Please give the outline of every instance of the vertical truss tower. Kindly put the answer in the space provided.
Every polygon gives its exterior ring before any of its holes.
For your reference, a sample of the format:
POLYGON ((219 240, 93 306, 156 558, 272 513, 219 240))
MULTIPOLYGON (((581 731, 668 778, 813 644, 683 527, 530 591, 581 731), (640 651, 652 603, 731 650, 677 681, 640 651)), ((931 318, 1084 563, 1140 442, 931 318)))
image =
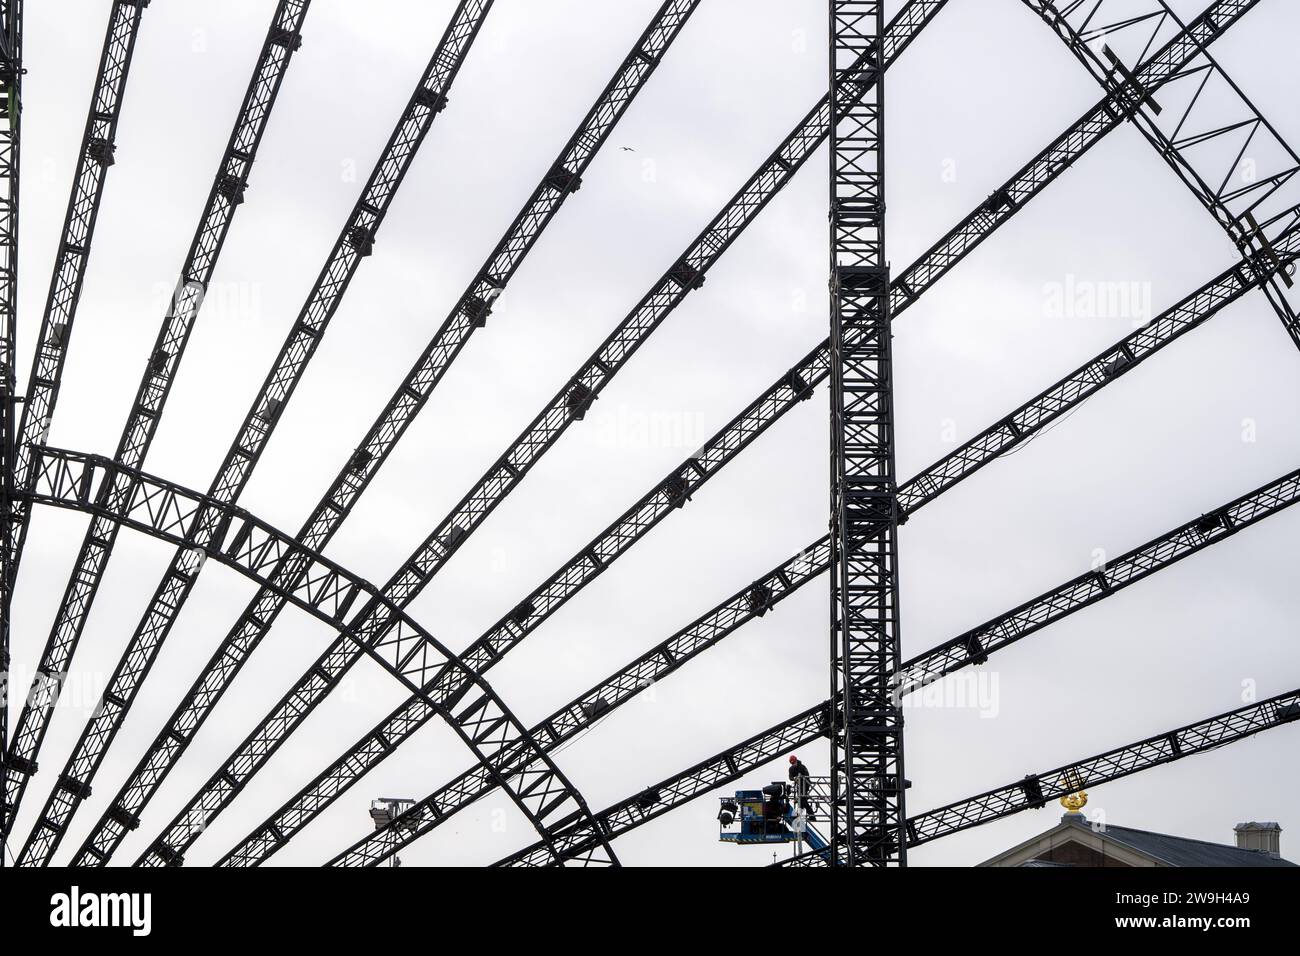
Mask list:
POLYGON ((883 114, 884 32, 883 0, 831 0, 831 160, 830 209, 831 232, 831 630, 831 792, 832 846, 839 861, 848 865, 905 865, 902 712, 891 693, 899 662, 897 578, 897 493, 894 467, 888 264, 885 257, 885 216, 883 114))

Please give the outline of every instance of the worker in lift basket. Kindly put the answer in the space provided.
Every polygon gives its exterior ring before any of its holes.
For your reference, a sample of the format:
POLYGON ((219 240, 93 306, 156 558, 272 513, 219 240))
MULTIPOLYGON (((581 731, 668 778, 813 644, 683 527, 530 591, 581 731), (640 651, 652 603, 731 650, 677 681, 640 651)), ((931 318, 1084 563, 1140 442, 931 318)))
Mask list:
POLYGON ((807 812, 809 822, 814 822, 816 806, 811 803, 808 798, 810 787, 810 775, 807 768, 796 755, 790 755, 789 760, 789 777, 800 807, 807 812))

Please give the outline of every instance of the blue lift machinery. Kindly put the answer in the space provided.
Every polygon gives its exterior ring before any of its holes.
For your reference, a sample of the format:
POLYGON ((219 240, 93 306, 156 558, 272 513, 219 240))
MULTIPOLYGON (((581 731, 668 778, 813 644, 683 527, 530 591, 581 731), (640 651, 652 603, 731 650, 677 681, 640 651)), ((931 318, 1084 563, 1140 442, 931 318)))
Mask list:
POLYGON ((828 842, 814 825, 820 790, 828 790, 829 778, 811 778, 803 775, 790 782, 774 782, 758 790, 736 790, 733 796, 721 797, 718 817, 720 841, 740 845, 793 844, 796 855, 806 850, 817 851, 827 849, 828 842))

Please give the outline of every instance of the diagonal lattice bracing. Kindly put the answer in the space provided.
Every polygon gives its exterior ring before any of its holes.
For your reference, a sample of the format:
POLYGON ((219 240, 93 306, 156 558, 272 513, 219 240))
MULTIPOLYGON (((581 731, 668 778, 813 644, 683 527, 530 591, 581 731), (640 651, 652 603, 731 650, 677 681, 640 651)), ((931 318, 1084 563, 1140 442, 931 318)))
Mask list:
MULTIPOLYGON (((17 381, 16 371, 19 198, 21 139, 23 19, 22 0, 0 0, 0 683, 5 688, 10 687, 11 608, 16 572, 13 536, 16 516, 14 496, 17 381)), ((8 793, 9 765, 9 717, 7 704, 0 707, 0 797, 8 793)), ((4 857, 11 821, 7 798, 0 808, 0 867, 7 862, 4 857)))
MULTIPOLYGON (((1280 220, 1289 211, 1300 210, 1300 158, 1213 58, 1206 45, 1222 27, 1217 21, 1203 19, 1188 29, 1165 0, 1097 0, 1062 4, 1041 0, 1024 0, 1051 28, 1108 93, 1124 102, 1127 116, 1218 223, 1243 255, 1267 262, 1275 257, 1274 234, 1260 222, 1280 220), (1174 34, 1192 54, 1156 93, 1133 69, 1148 51, 1174 34)), ((1264 294, 1298 348, 1300 344, 1300 321, 1286 294, 1293 281, 1283 272, 1263 284, 1264 294)))

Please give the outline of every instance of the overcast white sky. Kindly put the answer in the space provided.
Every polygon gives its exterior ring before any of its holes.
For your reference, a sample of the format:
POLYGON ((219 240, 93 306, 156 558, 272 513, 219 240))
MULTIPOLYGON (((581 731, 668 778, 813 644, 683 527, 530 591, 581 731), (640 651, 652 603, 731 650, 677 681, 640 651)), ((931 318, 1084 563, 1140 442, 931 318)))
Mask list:
MULTIPOLYGON (((705 0, 656 74, 328 551, 365 578, 384 581, 820 96, 825 84, 825 0, 705 0)), ((1300 358, 1261 296, 1250 296, 1098 396, 1056 429, 932 503, 900 533, 904 656, 912 656, 1088 568, 1098 547, 1115 555, 1293 468, 1300 459, 1300 358)), ((499 0, 241 503, 286 530, 298 527, 658 6, 660 0, 499 0)), ((826 334, 826 153, 819 152, 601 397, 413 605, 414 615, 456 650, 472 640, 826 334)), ((1240 705, 1245 681, 1266 697, 1300 684, 1296 547, 1300 510, 1279 515, 997 655, 981 673, 998 684, 996 717, 968 708, 909 708, 906 741, 911 813, 1240 705)), ((1051 317, 1045 289, 1062 282, 1140 282, 1158 313, 1233 261, 1230 243, 1134 129, 1116 131, 896 323, 899 474, 909 477, 1131 329, 1129 317, 1051 317)), ((368 172, 452 12, 453 0, 315 0, 146 470, 205 489, 350 208, 368 172)), ((51 443, 111 454, 275 5, 272 0, 187 0, 146 10, 51 443)), ((791 414, 495 669, 489 679, 526 722, 540 718, 823 533, 827 522, 825 390, 791 414)), ((1018 0, 954 0, 888 74, 889 259, 900 270, 1099 98, 1095 83, 1018 0)), ((594 807, 602 807, 826 697, 826 583, 818 581, 604 721, 558 757, 594 807)), ((20 372, 26 378, 107 14, 102 1, 28 3, 23 163, 20 372)), ((1284 855, 1300 860, 1300 766, 1295 729, 1279 731, 1094 790, 1089 805, 1114 823, 1229 843, 1239 820, 1280 820, 1284 855)), ((56 860, 74 852, 255 588, 210 562, 56 860)), ((116 857, 128 864, 334 636, 303 613, 286 611, 116 857)), ((367 661, 195 845, 188 862, 210 864, 405 695, 367 661)), ((368 830, 372 796, 422 796, 468 766, 469 754, 444 725, 432 723, 272 860, 319 864, 368 830)), ((1221 61, 1290 142, 1300 141, 1294 60, 1300 8, 1266 0, 1214 48, 1221 61)), ((162 542, 121 536, 71 677, 101 687, 172 553, 162 542)), ((14 669, 29 673, 44 641, 87 519, 46 509, 37 512, 15 602, 14 669)), ((717 844, 713 795, 629 834, 616 845, 626 864, 763 865, 769 853, 717 844)), ((523 818, 497 793, 402 853, 407 865, 489 862, 534 839, 523 818)), ((1054 824, 1056 804, 921 848, 915 865, 974 864, 1054 824)), ((83 726, 91 702, 58 709, 16 828, 16 852, 83 726)), ((826 747, 800 753, 814 773, 826 772, 826 747)), ((783 761, 744 781, 757 786, 784 775, 783 761)))

